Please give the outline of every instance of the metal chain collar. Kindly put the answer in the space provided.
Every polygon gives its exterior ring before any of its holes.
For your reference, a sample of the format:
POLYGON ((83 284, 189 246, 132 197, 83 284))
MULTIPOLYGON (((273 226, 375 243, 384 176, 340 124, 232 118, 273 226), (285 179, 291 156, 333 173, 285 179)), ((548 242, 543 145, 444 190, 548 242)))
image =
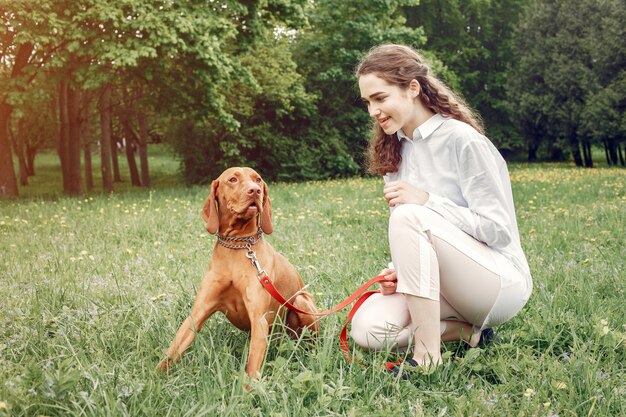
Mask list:
POLYGON ((227 248, 232 249, 250 249, 252 245, 254 245, 262 238, 263 232, 260 226, 256 235, 245 237, 227 237, 217 234, 217 242, 221 245, 227 248))

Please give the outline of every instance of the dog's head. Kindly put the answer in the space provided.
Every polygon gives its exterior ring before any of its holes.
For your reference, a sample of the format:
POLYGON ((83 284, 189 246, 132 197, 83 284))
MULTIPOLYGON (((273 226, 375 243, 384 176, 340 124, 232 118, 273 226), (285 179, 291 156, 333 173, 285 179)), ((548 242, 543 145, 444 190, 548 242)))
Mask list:
POLYGON ((271 202, 269 198, 267 185, 256 171, 247 167, 233 167, 225 170, 211 185, 211 192, 204 205, 202 212, 208 233, 215 234, 222 227, 229 227, 236 224, 246 224, 251 220, 260 219, 260 225, 264 233, 271 234, 273 229, 272 223, 271 202))

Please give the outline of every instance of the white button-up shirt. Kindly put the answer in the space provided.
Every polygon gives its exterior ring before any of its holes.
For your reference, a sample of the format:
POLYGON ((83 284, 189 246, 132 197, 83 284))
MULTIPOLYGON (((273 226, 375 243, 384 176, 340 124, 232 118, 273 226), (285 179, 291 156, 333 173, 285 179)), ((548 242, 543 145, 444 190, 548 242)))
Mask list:
POLYGON ((490 140, 465 123, 436 114, 413 131, 413 137, 409 138, 402 130, 397 132, 398 140, 402 141, 401 154, 402 159, 397 172, 384 175, 385 182, 402 180, 429 193, 429 200, 423 205, 438 213, 462 230, 502 254, 513 263, 520 272, 530 281, 530 273, 527 261, 521 246, 508 170, 505 161, 490 140))

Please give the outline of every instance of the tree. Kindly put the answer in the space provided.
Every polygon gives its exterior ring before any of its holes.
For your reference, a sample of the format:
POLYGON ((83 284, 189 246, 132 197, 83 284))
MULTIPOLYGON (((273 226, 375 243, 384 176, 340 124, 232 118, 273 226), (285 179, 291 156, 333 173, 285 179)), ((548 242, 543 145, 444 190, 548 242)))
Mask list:
POLYGON ((149 138, 148 125, 148 120, 146 111, 138 108, 136 111, 138 127, 139 128, 138 137, 138 146, 140 158, 141 176, 141 182, 144 187, 150 187, 150 180, 148 160, 148 154, 147 147, 149 138))
MULTIPOLYGON (((403 7, 415 5, 419 2, 410 0, 336 2, 331 0, 322 0, 309 3, 307 11, 309 25, 296 33, 294 55, 300 72, 304 77, 306 89, 317 97, 316 105, 317 111, 313 116, 313 123, 324 137, 342 141, 357 165, 362 167, 369 134, 370 118, 364 109, 358 93, 354 70, 360 59, 369 49, 378 44, 391 42, 408 44, 418 48, 425 44, 424 31, 420 28, 407 28, 403 7)), ((432 60, 436 70, 442 68, 438 61, 432 60)))
MULTIPOLYGON (((310 115, 314 113, 311 96, 304 91, 302 81, 287 47, 290 40, 267 33, 255 41, 254 48, 239 53, 238 64, 248 74, 247 78, 234 79, 222 85, 225 99, 223 108, 233 119, 226 121, 210 113, 191 118, 183 118, 171 120, 168 136, 177 152, 183 157, 183 167, 186 180, 191 183, 211 181, 230 165, 250 165, 262 172, 267 179, 315 179, 329 176, 318 152, 320 146, 318 139, 310 137, 310 115)), ((336 152, 329 152, 326 156, 329 161, 347 153, 338 148, 336 152)))
MULTIPOLYGON (((1 89, 0 94, 0 195, 5 196, 16 196, 19 194, 17 186, 17 180, 15 174, 11 149, 8 136, 9 132, 9 119, 15 106, 11 103, 10 89, 1 89)), ((19 80, 23 73, 33 50, 33 45, 30 43, 24 43, 18 46, 13 45, 11 42, 14 36, 13 32, 2 24, 2 48, 3 52, 1 62, 5 67, 1 74, 3 77, 3 84, 6 86, 13 85, 17 87, 19 84, 15 81, 19 80), (8 53, 12 47, 16 50, 14 57, 9 56, 8 53)), ((7 12, 2 11, 3 18, 7 12)))
POLYGON ((624 65, 624 3, 619 0, 608 0, 600 2, 592 0, 579 0, 574 3, 562 0, 534 1, 530 2, 523 15, 514 38, 516 61, 508 73, 509 81, 508 89, 511 102, 518 106, 512 113, 531 148, 536 147, 538 139, 549 149, 553 160, 564 149, 570 149, 576 165, 591 167, 593 163, 591 156, 592 143, 611 138, 611 134, 601 126, 618 125, 624 102, 620 78, 624 65))
MULTIPOLYGON (((237 88, 242 86, 252 91, 257 87, 253 76, 240 62, 239 57, 246 52, 263 31, 265 22, 288 21, 298 14, 299 1, 246 1, 225 3, 217 1, 200 6, 186 3, 158 4, 144 4, 140 7, 123 6, 121 16, 112 20, 116 32, 123 32, 127 42, 124 48, 115 47, 104 54, 114 67, 123 67, 121 91, 128 89, 129 101, 142 107, 133 109, 136 117, 124 119, 125 137, 137 137, 143 167, 147 168, 147 156, 142 154, 148 129, 144 109, 150 109, 169 126, 170 140, 181 157, 188 182, 207 182, 209 171, 222 164, 245 161, 243 150, 248 149, 255 138, 244 131, 250 124, 243 113, 237 113, 237 104, 243 98, 236 96, 237 88), (134 94, 133 89, 144 89, 148 84, 150 92, 130 100, 134 94), (134 50, 150 52, 135 57, 134 50), (139 124, 139 130, 134 129, 135 118, 139 124)), ((93 16, 97 21, 111 22, 105 6, 93 16)), ((130 114, 127 108, 122 114, 130 114)))
POLYGON ((81 130, 80 134, 83 139, 83 158, 85 166, 85 175, 86 189, 89 191, 93 190, 94 186, 91 155, 92 137, 92 132, 90 120, 91 112, 91 103, 93 92, 92 90, 86 90, 82 98, 80 117, 82 130, 81 130))
POLYGON ((421 0, 418 6, 406 8, 408 23, 410 27, 422 27, 427 39, 423 47, 437 56, 456 76, 448 81, 481 115, 484 120, 488 135, 503 153, 509 153, 523 147, 522 140, 510 120, 506 87, 505 70, 513 58, 512 41, 513 29, 517 24, 522 9, 527 0, 509 0, 501 1, 479 0, 462 1, 456 0, 421 0))
POLYGON ((513 48, 515 52, 515 64, 508 69, 507 80, 507 89, 509 100, 509 106, 511 117, 526 140, 528 149, 528 161, 536 161, 540 146, 549 140, 549 109, 554 106, 552 96, 545 94, 548 89, 543 70, 548 64, 549 56, 544 38, 554 37, 556 29, 552 23, 554 19, 554 14, 548 6, 537 2, 531 2, 527 7, 515 31, 513 42, 513 48))
POLYGON ((578 134, 582 137, 588 138, 592 142, 604 145, 606 158, 609 165, 624 164, 621 146, 626 137, 626 45, 624 41, 626 37, 626 28, 623 23, 626 19, 626 3, 618 0, 609 0, 598 3, 599 24, 589 27, 589 33, 587 39, 587 46, 590 51, 592 62, 592 68, 599 88, 589 96, 585 103, 582 111, 578 134))
MULTIPOLYGON (((36 3, 28 2, 14 2, 2 5, 0 16, 2 20, 2 65, 12 66, 10 78, 2 80, 3 90, 0 99, 1 114, 0 119, 0 147, 4 147, 3 138, 8 117, 15 108, 28 107, 28 99, 34 95, 32 90, 37 90, 41 85, 33 81, 50 74, 59 64, 59 57, 68 43, 67 37, 63 36, 66 20, 58 17, 68 4, 44 0, 36 3)), ((60 115, 67 124, 63 126, 62 149, 66 171, 75 174, 77 169, 72 165, 68 165, 70 154, 74 159, 76 147, 73 140, 79 140, 80 136, 77 130, 77 116, 75 112, 78 108, 75 104, 75 91, 65 83, 61 87, 63 103, 66 107, 60 115)), ((11 182, 13 168, 10 162, 11 153, 3 150, 2 155, 10 161, 3 161, 0 176, 0 183, 11 182)), ((80 182, 64 180, 66 186, 74 185, 80 187, 80 182)), ((17 196, 17 188, 12 193, 17 196)), ((6 70, 2 75, 7 76, 6 70)))
MULTIPOLYGON (((246 26, 242 18, 251 10, 259 10, 262 2, 214 2, 202 5, 188 2, 159 3, 148 0, 90 0, 81 2, 43 0, 38 2, 21 2, 2 3, 1 15, 2 85, 0 94, 0 148, 3 160, 0 176, 0 185, 8 194, 17 195, 17 189, 7 134, 8 119, 13 108, 23 102, 25 88, 44 67, 51 80, 59 83, 61 130, 59 147, 61 160, 64 167, 65 190, 73 194, 80 192, 80 155, 75 152, 80 147, 81 135, 79 99, 86 90, 97 89, 115 79, 127 81, 131 76, 148 83, 154 74, 173 74, 168 70, 182 58, 189 57, 200 64, 198 72, 194 67, 181 69, 190 77, 195 76, 202 83, 199 87, 203 95, 203 103, 196 113, 210 113, 229 123, 234 123, 232 116, 223 111, 224 95, 220 87, 226 81, 240 77, 247 77, 230 57, 230 52, 224 48, 237 34, 236 27, 246 26)), ((279 11, 284 10, 280 5, 290 3, 281 1, 268 3, 279 11)), ((249 20, 253 22, 257 17, 253 12, 249 20)), ((176 80, 169 77, 165 82, 170 83, 176 80)))
POLYGON ((13 2, 1 1, 0 6, 0 49, 2 53, 0 61, 0 109, 0 153, 2 160, 0 167, 0 188, 5 195, 18 195, 18 190, 13 186, 15 175, 10 151, 6 144, 7 126, 8 120, 13 110, 25 104, 28 97, 32 97, 33 81, 44 73, 49 73, 58 66, 60 53, 68 46, 68 41, 63 35, 68 17, 60 17, 71 2, 42 0, 38 2, 13 2))
POLYGON ((206 80, 213 73, 193 56, 186 55, 154 76, 175 81, 159 83, 160 106, 168 111, 169 139, 181 157, 186 181, 193 183, 210 181, 227 166, 237 164, 252 165, 261 171, 266 178, 295 180, 327 178, 331 176, 352 175, 357 169, 343 142, 335 136, 328 138, 316 123, 313 96, 302 87, 304 83, 290 51, 293 44, 292 30, 303 22, 302 1, 250 2, 240 10, 236 22, 246 24, 233 26, 233 37, 224 40, 232 68, 228 79, 221 80, 221 84, 206 80), (207 100, 213 101, 219 97, 221 112, 207 111, 207 100), (207 97, 206 84, 218 85, 218 91, 207 97))
POLYGON ((101 90, 98 104, 98 108, 100 119, 100 130, 101 134, 100 143, 101 169, 103 185, 103 190, 108 193, 113 192, 112 160, 111 157, 112 144, 111 135, 111 90, 112 88, 110 84, 105 84, 101 90))
POLYGON ((56 113, 51 111, 51 95, 54 91, 50 86, 44 87, 42 86, 23 93, 29 96, 20 106, 14 109, 10 118, 9 133, 12 139, 13 150, 18 160, 19 168, 20 185, 24 186, 28 184, 28 178, 36 174, 34 163, 36 155, 40 150, 54 148, 54 139, 57 128, 56 113))

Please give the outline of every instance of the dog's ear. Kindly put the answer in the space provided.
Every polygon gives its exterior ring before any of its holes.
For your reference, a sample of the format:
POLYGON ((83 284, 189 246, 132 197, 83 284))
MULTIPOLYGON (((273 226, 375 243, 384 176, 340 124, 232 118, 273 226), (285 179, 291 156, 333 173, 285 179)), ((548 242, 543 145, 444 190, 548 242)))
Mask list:
POLYGON ((260 214, 260 225, 262 229, 265 234, 271 234, 273 230, 271 200, 268 193, 268 188, 267 183, 263 182, 263 196, 262 210, 260 214))
POLYGON ((213 180, 211 187, 211 191, 209 196, 205 202, 202 211, 202 216, 206 223, 206 227, 207 231, 211 234, 217 233, 219 225, 219 221, 218 210, 216 203, 217 199, 217 193, 219 182, 218 180, 213 180))

